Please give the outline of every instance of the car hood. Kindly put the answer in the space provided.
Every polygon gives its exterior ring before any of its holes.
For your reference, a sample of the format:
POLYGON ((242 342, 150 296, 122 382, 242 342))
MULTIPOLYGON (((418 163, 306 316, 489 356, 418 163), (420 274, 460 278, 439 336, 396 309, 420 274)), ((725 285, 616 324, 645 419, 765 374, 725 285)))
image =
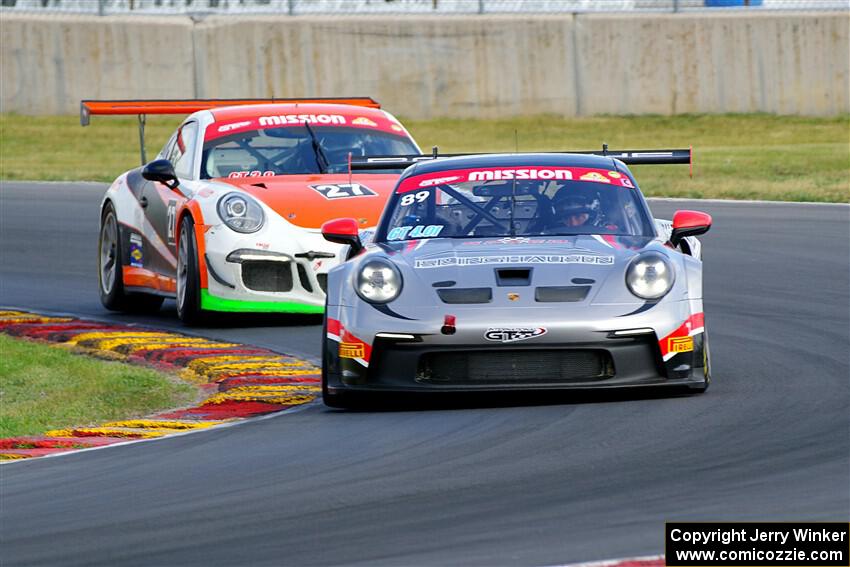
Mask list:
POLYGON ((542 287, 591 286, 586 299, 594 302, 635 303, 642 302, 625 289, 624 274, 629 261, 637 254, 646 249, 664 250, 662 244, 651 237, 624 237, 581 235, 526 238, 460 239, 433 239, 384 244, 369 248, 377 254, 386 254, 394 260, 403 272, 404 289, 399 300, 404 303, 420 301, 424 297, 436 294, 436 289, 491 288, 494 292, 518 292, 522 300, 516 303, 534 305, 535 288, 542 287))
POLYGON ((248 193, 265 204, 290 223, 306 229, 317 230, 327 220, 343 217, 356 218, 362 228, 372 227, 377 224, 386 202, 392 192, 399 174, 360 174, 350 176, 346 174, 316 174, 310 175, 238 178, 240 179, 221 178, 216 181, 230 185, 248 193), (344 196, 353 192, 346 188, 351 184, 357 184, 364 196, 344 196), (336 190, 328 189, 329 184, 339 186, 336 190))

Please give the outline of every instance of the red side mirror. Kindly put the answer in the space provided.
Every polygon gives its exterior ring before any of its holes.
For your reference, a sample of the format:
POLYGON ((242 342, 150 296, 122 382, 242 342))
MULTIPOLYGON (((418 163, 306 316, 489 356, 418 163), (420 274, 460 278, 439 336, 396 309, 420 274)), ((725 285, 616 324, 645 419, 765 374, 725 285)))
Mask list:
POLYGON ((352 218, 341 218, 328 221, 323 224, 321 229, 324 238, 330 242, 351 246, 350 256, 357 254, 363 247, 359 237, 359 227, 357 221, 352 218))
POLYGON ((710 229, 712 221, 711 216, 703 212, 686 210, 680 210, 675 213, 673 219, 673 228, 670 239, 670 243, 676 248, 683 238, 689 236, 697 236, 705 233, 710 229))

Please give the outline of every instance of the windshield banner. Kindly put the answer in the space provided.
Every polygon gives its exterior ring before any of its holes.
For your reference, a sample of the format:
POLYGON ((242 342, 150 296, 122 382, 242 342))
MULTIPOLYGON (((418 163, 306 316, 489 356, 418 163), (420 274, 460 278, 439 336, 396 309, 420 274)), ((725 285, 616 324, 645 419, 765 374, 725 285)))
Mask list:
POLYGON ((403 127, 398 123, 385 116, 380 116, 373 114, 369 117, 357 112, 311 113, 298 113, 300 112, 257 114, 255 110, 253 114, 247 114, 242 117, 236 117, 216 122, 208 126, 205 132, 205 142, 238 133, 267 128, 302 127, 306 123, 315 128, 327 126, 358 128, 366 130, 374 130, 399 135, 406 135, 403 127))
POLYGON ((481 168, 457 170, 446 170, 407 178, 399 186, 397 190, 399 194, 445 184, 455 184, 469 182, 480 182, 514 180, 569 181, 581 181, 597 183, 629 188, 634 188, 634 184, 627 174, 613 170, 571 167, 529 166, 531 167, 493 168, 481 168))

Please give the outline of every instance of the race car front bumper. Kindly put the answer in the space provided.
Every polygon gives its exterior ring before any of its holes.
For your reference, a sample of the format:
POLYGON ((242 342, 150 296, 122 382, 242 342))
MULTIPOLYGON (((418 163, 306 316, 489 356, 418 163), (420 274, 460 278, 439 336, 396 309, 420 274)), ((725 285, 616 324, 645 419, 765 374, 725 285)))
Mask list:
POLYGON ((323 313, 328 270, 339 263, 338 246, 327 242, 318 234, 304 232, 298 239, 279 237, 234 236, 232 232, 212 229, 206 235, 204 259, 207 275, 207 287, 201 290, 201 309, 213 311, 246 312, 323 313), (286 250, 278 248, 271 243, 287 243, 286 250))
POLYGON ((377 334, 371 346, 368 365, 354 355, 346 343, 327 338, 326 348, 336 356, 325 357, 327 384, 329 393, 345 391, 443 391, 589 389, 655 386, 677 386, 698 389, 706 388, 704 332, 693 335, 693 349, 664 358, 659 347, 659 339, 654 331, 631 335, 617 335, 615 331, 588 332, 583 340, 564 342, 497 344, 457 344, 442 335, 404 335, 396 333, 377 334))

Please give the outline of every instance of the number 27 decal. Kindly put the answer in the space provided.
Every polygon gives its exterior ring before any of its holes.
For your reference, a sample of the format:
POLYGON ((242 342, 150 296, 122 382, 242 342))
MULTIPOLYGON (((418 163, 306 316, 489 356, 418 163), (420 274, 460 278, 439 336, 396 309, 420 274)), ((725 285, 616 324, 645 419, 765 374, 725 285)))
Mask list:
POLYGON ((357 183, 343 183, 341 184, 328 184, 310 185, 310 187, 318 192, 325 198, 330 200, 334 199, 369 196, 375 196, 376 193, 364 185, 357 183))
POLYGON ((173 200, 168 202, 167 211, 167 236, 168 244, 174 244, 176 241, 176 207, 177 201, 173 200))

